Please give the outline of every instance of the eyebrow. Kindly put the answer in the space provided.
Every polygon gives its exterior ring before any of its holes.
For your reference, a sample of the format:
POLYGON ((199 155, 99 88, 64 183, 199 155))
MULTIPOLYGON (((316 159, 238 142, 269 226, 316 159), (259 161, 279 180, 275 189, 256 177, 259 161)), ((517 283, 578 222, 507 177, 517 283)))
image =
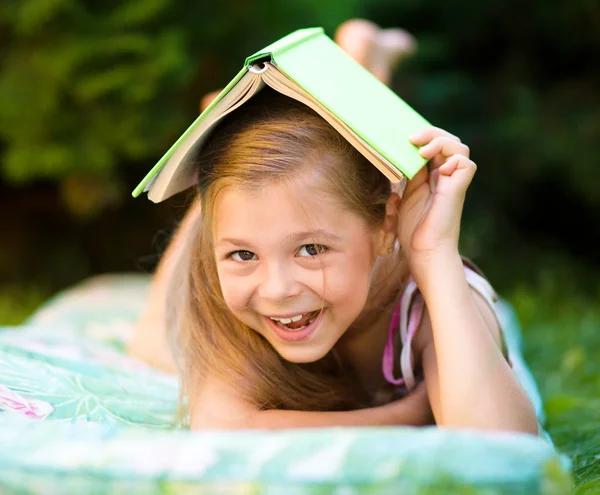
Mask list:
MULTIPOLYGON (((290 234, 284 239, 284 243, 289 244, 297 244, 309 238, 319 238, 326 242, 333 243, 340 242, 342 239, 338 236, 332 233, 322 229, 304 232, 299 232, 290 234)), ((251 243, 242 240, 231 238, 223 238, 218 240, 218 244, 228 243, 240 247, 251 246, 251 243)))

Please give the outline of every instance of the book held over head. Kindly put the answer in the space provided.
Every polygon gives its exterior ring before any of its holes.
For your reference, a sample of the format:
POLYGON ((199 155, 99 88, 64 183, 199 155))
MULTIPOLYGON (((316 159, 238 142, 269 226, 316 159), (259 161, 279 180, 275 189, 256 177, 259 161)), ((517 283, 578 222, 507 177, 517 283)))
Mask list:
POLYGON ((391 90, 348 55, 325 34, 322 28, 311 28, 295 31, 247 58, 243 68, 184 133, 145 177, 132 193, 134 197, 147 191, 149 199, 157 203, 195 185, 195 156, 210 133, 223 117, 235 111, 266 85, 279 92, 308 106, 321 116, 393 183, 409 180, 427 163, 418 153, 418 149, 407 140, 412 134, 430 124, 391 90))

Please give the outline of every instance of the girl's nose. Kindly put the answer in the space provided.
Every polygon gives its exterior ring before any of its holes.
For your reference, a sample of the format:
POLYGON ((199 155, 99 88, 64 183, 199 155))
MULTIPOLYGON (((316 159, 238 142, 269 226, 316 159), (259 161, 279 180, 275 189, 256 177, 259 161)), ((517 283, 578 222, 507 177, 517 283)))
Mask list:
POLYGON ((264 268, 258 290, 258 293, 261 298, 274 302, 283 301, 300 293, 300 285, 295 277, 292 269, 286 267, 282 264, 276 264, 272 263, 264 268))

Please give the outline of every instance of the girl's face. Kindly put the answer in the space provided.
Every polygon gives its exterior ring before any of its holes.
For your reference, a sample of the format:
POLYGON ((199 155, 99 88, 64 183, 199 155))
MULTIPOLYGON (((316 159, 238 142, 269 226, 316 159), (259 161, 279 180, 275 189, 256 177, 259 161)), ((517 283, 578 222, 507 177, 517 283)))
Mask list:
POLYGON ((344 209, 330 198, 307 186, 295 188, 272 184, 259 192, 248 192, 235 188, 228 188, 219 193, 216 206, 215 247, 218 274, 225 302, 238 319, 266 338, 283 358, 292 362, 313 362, 325 356, 358 316, 366 303, 375 259, 382 248, 383 236, 369 230, 364 220, 344 209), (324 311, 315 319, 306 325, 308 314, 323 307, 324 311), (271 318, 286 318, 279 324, 271 318), (288 321, 300 317, 305 318, 298 322, 288 321))

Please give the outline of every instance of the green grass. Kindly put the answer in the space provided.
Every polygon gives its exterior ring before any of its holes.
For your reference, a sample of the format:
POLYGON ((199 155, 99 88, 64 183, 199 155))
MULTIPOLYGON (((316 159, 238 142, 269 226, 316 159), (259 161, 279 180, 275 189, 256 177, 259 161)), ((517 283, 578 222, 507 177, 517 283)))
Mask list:
POLYGON ((10 284, 6 285, 0 285, 0 326, 9 326, 21 324, 38 306, 52 295, 48 290, 36 285, 16 284, 10 284))
POLYGON ((571 295, 564 297, 570 291, 562 289, 560 295, 553 291, 516 290, 509 298, 517 310, 522 324, 525 341, 525 357, 532 370, 544 399, 548 430, 558 449, 569 456, 573 462, 573 472, 578 494, 600 494, 600 305, 595 298, 571 295))

